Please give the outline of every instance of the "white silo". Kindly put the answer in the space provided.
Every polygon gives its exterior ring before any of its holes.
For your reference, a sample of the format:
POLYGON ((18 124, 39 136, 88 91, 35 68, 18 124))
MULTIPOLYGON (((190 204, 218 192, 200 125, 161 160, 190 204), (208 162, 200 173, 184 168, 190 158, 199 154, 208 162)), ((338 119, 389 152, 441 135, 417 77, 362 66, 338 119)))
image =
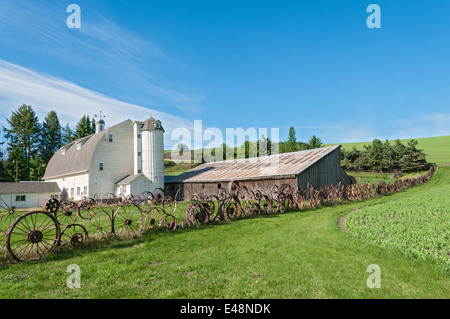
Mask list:
POLYGON ((154 189, 159 187, 164 189, 164 130, 160 121, 151 117, 144 121, 141 129, 142 147, 142 172, 153 184, 154 189))

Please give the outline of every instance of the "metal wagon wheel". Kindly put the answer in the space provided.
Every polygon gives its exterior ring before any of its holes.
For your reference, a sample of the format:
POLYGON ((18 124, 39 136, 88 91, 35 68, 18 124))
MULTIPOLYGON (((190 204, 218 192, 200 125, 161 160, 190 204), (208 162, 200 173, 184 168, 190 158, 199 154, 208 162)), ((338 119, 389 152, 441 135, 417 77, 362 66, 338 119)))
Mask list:
POLYGON ((49 198, 43 203, 42 207, 44 211, 51 214, 55 214, 58 210, 60 207, 60 203, 58 199, 53 198, 49 198))
POLYGON ((23 214, 11 225, 6 235, 6 247, 8 252, 16 261, 33 260, 39 259, 46 254, 55 250, 60 238, 60 227, 56 218, 49 213, 38 211, 23 214))
POLYGON ((165 216, 163 218, 160 223, 160 227, 173 231, 177 228, 177 222, 176 217, 170 214, 166 214, 165 212, 165 216))
POLYGON ((263 212, 268 214, 272 213, 273 210, 272 201, 270 197, 266 195, 263 195, 259 204, 260 207, 263 212))
MULTIPOLYGON (((13 198, 11 195, 10 199, 10 203, 8 204, 4 199, 0 197, 0 209, 3 210, 0 226, 0 234, 6 234, 6 233, 10 226, 23 212, 18 211, 21 207, 18 206, 13 204, 13 198)), ((25 204, 21 205, 24 206, 25 204)))
POLYGON ((110 233, 112 233, 112 220, 111 215, 101 210, 98 210, 89 220, 87 225, 87 229, 90 234, 91 232, 91 235, 96 234, 102 235, 110 233))
POLYGON ((160 226, 161 220, 162 222, 162 209, 159 207, 152 207, 144 211, 145 219, 144 223, 144 227, 148 228, 148 229, 160 226))
POLYGON ((115 213, 113 217, 112 226, 112 233, 121 236, 139 235, 142 232, 143 216, 142 210, 137 205, 133 204, 129 204, 125 203, 118 208, 115 213))
POLYGON ((87 220, 91 219, 96 213, 97 209, 97 203, 94 199, 90 198, 85 198, 79 205, 79 214, 80 218, 87 220))
POLYGON ((62 226, 67 226, 75 222, 77 219, 79 215, 79 209, 78 205, 74 202, 68 201, 64 202, 62 202, 58 210, 55 214, 57 220, 60 224, 62 226))
POLYGON ((64 229, 61 234, 59 244, 61 247, 72 246, 74 247, 79 246, 86 242, 88 239, 88 233, 86 229, 83 225, 77 224, 71 224, 64 229))

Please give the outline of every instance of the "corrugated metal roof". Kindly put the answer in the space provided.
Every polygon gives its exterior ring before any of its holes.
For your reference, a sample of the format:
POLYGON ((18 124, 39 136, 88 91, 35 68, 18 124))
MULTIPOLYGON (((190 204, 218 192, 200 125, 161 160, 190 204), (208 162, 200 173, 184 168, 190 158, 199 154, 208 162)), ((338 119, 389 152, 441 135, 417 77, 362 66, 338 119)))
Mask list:
POLYGON ((21 182, 17 183, 11 182, 7 182, 5 183, 0 183, 0 194, 15 194, 38 193, 50 193, 59 194, 61 191, 57 183, 55 182, 21 182))
POLYGON ((340 145, 333 146, 297 152, 279 154, 254 158, 233 160, 208 163, 201 165, 175 177, 170 179, 169 183, 181 183, 214 182, 263 179, 292 177, 299 174, 319 160, 342 146, 340 145))

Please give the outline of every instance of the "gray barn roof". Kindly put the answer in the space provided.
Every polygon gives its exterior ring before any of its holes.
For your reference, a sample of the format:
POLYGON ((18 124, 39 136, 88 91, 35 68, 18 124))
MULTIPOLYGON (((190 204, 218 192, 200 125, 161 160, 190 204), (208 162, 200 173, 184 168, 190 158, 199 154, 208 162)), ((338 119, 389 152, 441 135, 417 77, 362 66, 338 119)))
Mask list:
POLYGON ((40 193, 50 193, 59 194, 61 191, 56 182, 21 182, 17 183, 11 182, 4 183, 0 183, 0 194, 17 194, 40 193))
POLYGON ((75 141, 69 144, 64 146, 56 152, 49 162, 46 169, 43 179, 47 179, 85 171, 89 169, 95 149, 100 140, 105 137, 106 131, 103 131, 75 141), (80 150, 77 150, 77 144, 80 142, 84 143, 80 150))
POLYGON ((254 180, 274 178, 279 178, 294 177, 324 157, 341 147, 341 145, 326 147, 298 152, 286 153, 275 155, 252 158, 206 163, 170 179, 167 183, 192 183, 215 182, 223 182, 245 180, 254 180))

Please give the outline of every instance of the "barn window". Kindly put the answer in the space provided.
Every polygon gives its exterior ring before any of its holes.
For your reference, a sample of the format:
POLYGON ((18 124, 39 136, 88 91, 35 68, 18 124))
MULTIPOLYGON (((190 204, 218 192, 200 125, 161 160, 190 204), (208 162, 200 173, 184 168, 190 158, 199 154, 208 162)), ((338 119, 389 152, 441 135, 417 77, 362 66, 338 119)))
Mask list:
POLYGON ((71 195, 73 198, 74 194, 74 188, 71 188, 71 195))
POLYGON ((218 189, 221 189, 221 183, 218 184, 218 189))
POLYGON ((16 198, 16 202, 25 202, 26 200, 26 196, 24 195, 17 195, 16 198))
POLYGON ((112 143, 113 141, 113 134, 109 134, 109 142, 112 143))
POLYGON ((53 195, 50 195, 51 200, 52 199, 56 199, 59 200, 60 196, 57 194, 53 195))
POLYGON ((87 195, 88 190, 87 192, 87 186, 84 186, 83 190, 83 194, 86 195, 87 195))
POLYGON ((99 163, 99 170, 102 171, 104 170, 104 163, 99 163))
POLYGON ((202 184, 202 188, 204 189, 205 188, 205 184, 202 184))
POLYGON ((81 187, 77 187, 77 196, 81 195, 81 187))

